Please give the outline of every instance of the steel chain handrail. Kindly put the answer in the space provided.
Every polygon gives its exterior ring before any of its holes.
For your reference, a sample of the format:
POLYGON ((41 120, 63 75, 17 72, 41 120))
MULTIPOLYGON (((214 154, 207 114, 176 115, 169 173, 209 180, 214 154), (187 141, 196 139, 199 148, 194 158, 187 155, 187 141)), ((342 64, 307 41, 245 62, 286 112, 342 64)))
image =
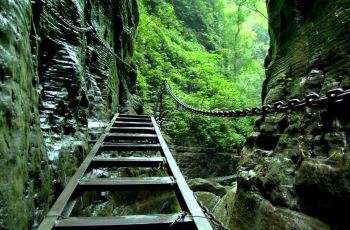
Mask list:
POLYGON ((189 105, 178 98, 171 89, 168 83, 164 79, 163 85, 166 90, 170 95, 173 100, 180 106, 193 113, 202 115, 206 116, 219 117, 236 117, 257 116, 270 114, 275 113, 281 113, 289 111, 295 111, 307 107, 315 108, 316 107, 322 107, 328 105, 329 103, 342 102, 346 100, 350 99, 350 89, 344 90, 341 88, 335 88, 328 91, 325 96, 321 96, 316 93, 312 93, 304 97, 304 99, 300 99, 294 98, 287 101, 278 101, 274 103, 255 107, 236 110, 223 110, 219 111, 199 109, 189 105))

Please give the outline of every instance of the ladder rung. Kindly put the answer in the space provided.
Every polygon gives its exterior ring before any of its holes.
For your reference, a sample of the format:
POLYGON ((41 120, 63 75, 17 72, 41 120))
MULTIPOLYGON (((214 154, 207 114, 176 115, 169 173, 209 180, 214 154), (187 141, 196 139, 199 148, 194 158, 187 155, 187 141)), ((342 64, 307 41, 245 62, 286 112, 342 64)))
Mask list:
MULTIPOLYGON (((160 214, 156 215, 135 215, 127 216, 105 217, 72 217, 64 219, 58 220, 55 226, 55 229, 68 229, 101 230, 119 229, 128 230, 143 230, 166 229, 170 229, 170 225, 182 214, 160 214)), ((173 225, 172 229, 183 230, 196 229, 191 218, 185 217, 184 219, 173 225)))
POLYGON ((94 158, 91 165, 93 168, 100 167, 157 167, 161 164, 166 163, 166 162, 165 158, 161 157, 154 157, 150 158, 142 157, 125 157, 121 158, 94 158))
POLYGON ((108 133, 105 140, 107 141, 116 140, 156 140, 157 138, 158 137, 154 134, 135 134, 129 133, 131 134, 125 133, 108 133))
POLYGON ((79 182, 79 189, 86 191, 100 191, 123 190, 132 190, 139 189, 137 190, 143 189, 147 190, 148 189, 168 189, 172 187, 175 183, 173 177, 120 177, 118 178, 111 178, 89 179, 84 179, 79 182))
POLYGON ((136 122, 151 122, 151 118, 140 118, 124 117, 118 117, 116 121, 121 121, 136 122))
POLYGON ((128 122, 122 121, 118 121, 113 124, 114 127, 151 127, 154 125, 150 122, 128 122))
POLYGON ((124 115, 115 114, 110 124, 105 130, 106 133, 102 134, 81 165, 59 197, 37 230, 50 230, 54 229, 77 230, 110 230, 114 229, 129 230, 138 230, 169 229, 173 222, 179 221, 171 229, 181 230, 204 229, 213 230, 201 208, 198 204, 179 169, 162 135, 154 117, 150 116, 124 115), (145 191, 159 191, 161 190, 172 191, 176 193, 177 200, 182 210, 189 211, 193 217, 188 216, 183 220, 179 219, 180 214, 162 215, 150 215, 103 217, 70 217, 78 199, 84 192, 121 191, 145 191), (115 167, 149 167, 160 166, 160 164, 166 164, 168 172, 170 176, 148 177, 144 174, 137 177, 119 177, 113 172, 108 179, 103 175, 99 176, 91 169, 100 167, 109 169, 116 171, 115 167), (151 158, 147 158, 148 153, 160 153, 163 157, 156 156, 151 158), (132 127, 132 124, 141 125, 145 125, 151 122, 151 127, 132 127), (111 125, 126 124, 130 126, 116 127, 111 127, 111 125), (113 152, 119 152, 121 156, 115 158, 113 152), (102 156, 111 154, 107 159, 102 156), (100 150, 105 150, 106 154, 98 155, 104 152, 100 150), (128 156, 134 157, 122 157, 124 153, 128 156), (142 157, 137 157, 140 153, 142 157))
POLYGON ((155 133, 155 129, 152 127, 113 127, 110 129, 110 133, 155 133))
POLYGON ((118 118, 122 117, 123 119, 124 117, 131 118, 152 118, 148 115, 136 115, 124 114, 120 114, 119 113, 118 118))
POLYGON ((111 143, 104 143, 100 148, 101 151, 157 151, 161 150, 161 148, 160 144, 145 144, 127 143, 115 143, 117 144, 111 143))

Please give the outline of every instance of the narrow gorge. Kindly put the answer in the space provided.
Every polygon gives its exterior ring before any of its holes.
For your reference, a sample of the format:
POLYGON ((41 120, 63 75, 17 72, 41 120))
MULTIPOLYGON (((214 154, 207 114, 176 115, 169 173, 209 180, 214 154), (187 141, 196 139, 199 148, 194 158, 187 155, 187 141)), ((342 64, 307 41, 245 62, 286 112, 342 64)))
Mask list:
MULTIPOLYGON (((174 102, 163 86, 165 79, 178 97, 193 107, 211 111, 244 109, 312 95, 330 95, 329 89, 350 89, 350 0, 212 0, 204 1, 182 0, 0 0, 0 229, 9 230, 37 229, 75 172, 82 163, 109 122, 116 113, 154 115, 186 181, 200 202, 228 229, 242 230, 261 229, 325 229, 344 230, 349 228, 346 209, 350 204, 350 160, 349 156, 350 116, 347 106, 348 100, 340 103, 330 103, 320 108, 306 107, 302 110, 239 118, 209 117, 191 113, 174 102)), ((145 214, 161 211, 181 213, 181 206, 171 194, 156 192, 124 193, 124 196, 108 195, 105 202, 84 206, 91 197, 83 197, 75 211, 87 216, 107 216, 130 215, 134 212, 145 214)), ((164 176, 168 171, 160 166, 145 173, 164 176)), ((122 175, 144 175, 142 170, 125 168, 122 175)))

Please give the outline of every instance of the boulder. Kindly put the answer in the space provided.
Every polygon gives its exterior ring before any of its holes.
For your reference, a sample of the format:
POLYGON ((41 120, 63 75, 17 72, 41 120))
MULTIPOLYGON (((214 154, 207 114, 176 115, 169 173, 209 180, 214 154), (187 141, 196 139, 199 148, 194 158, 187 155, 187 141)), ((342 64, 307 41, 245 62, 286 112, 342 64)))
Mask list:
POLYGON ((191 189, 195 192, 201 191, 208 192, 212 193, 218 196, 222 196, 226 194, 227 191, 225 187, 224 187, 218 183, 210 181, 205 179, 200 178, 196 178, 188 181, 188 184, 191 189))

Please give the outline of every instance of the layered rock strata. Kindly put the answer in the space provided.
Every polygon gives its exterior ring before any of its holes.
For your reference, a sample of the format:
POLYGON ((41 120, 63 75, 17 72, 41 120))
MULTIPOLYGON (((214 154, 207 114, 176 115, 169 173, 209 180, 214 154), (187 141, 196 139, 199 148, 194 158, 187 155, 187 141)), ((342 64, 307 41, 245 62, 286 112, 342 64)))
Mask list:
POLYGON ((132 61, 133 39, 138 21, 138 12, 136 0, 105 1, 85 0, 22 1, 0 1, 0 160, 1 167, 0 174, 0 229, 28 229, 36 227, 84 157, 88 149, 89 133, 95 133, 105 124, 97 121, 108 121, 113 114, 119 111, 133 113, 142 111, 142 107, 135 96, 136 68, 132 61))
MULTIPOLYGON (((349 225, 346 211, 350 203, 350 186, 349 127, 350 115, 345 104, 333 104, 321 110, 307 108, 303 111, 284 114, 264 116, 256 121, 256 132, 249 137, 242 154, 236 199, 234 203, 234 212, 230 223, 231 229, 347 229, 349 225)), ((350 2, 341 0, 333 1, 304 0, 300 1, 286 1, 273 0, 267 1, 269 16, 269 30, 271 38, 271 47, 266 62, 267 76, 263 89, 263 104, 294 98, 302 98, 306 95, 313 92, 324 95, 329 89, 341 87, 347 90, 350 86, 349 76, 350 64, 350 2)))

